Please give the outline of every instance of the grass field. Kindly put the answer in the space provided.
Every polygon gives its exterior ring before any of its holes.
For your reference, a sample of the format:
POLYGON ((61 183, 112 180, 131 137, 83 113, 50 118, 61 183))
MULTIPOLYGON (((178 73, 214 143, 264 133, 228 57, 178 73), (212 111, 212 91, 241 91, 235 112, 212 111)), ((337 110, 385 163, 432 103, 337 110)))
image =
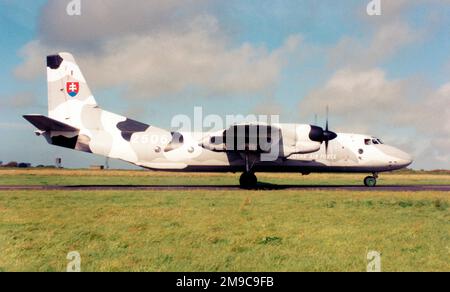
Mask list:
MULTIPOLYGON (((155 172, 147 171, 125 171, 115 170, 99 171, 93 170, 39 169, 0 169, 0 185, 238 185, 240 174, 180 173, 155 172)), ((313 174, 305 176, 296 173, 286 174, 272 174, 258 173, 258 178, 260 182, 275 184, 298 185, 363 185, 363 178, 368 174, 313 174)), ((409 173, 396 172, 392 173, 381 173, 378 182, 379 185, 450 185, 450 173, 441 173, 419 172, 409 173)))
MULTIPOLYGON (((82 256, 82 271, 366 271, 366 254, 373 249, 382 253, 382 271, 450 271, 450 197, 448 192, 360 192, 308 190, 248 191, 243 190, 217 191, 192 190, 180 192, 172 191, 0 191, 0 271, 65 271, 68 261, 66 257, 69 251, 78 251, 82 256)), ((152 172, 25 170, 0 170, 1 184, 236 184, 237 175, 181 174, 172 175, 152 172)), ((330 184, 359 184, 362 177, 349 175, 318 175, 304 177, 291 175, 267 175, 259 176, 268 183, 318 184, 314 179, 330 184)), ((391 174, 383 176, 383 184, 427 183, 432 184, 448 184, 450 176, 430 174, 391 174)))

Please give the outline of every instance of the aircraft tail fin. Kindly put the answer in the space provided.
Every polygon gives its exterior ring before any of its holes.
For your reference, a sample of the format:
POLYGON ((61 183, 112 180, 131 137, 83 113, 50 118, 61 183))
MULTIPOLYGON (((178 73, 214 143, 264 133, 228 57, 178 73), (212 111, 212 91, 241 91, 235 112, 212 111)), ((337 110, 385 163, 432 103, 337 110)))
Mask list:
POLYGON ((49 117, 55 120, 75 125, 79 124, 80 115, 83 108, 87 106, 96 108, 97 104, 90 90, 82 73, 73 56, 69 53, 59 53, 59 54, 47 56, 47 71, 48 93, 48 109, 49 117))

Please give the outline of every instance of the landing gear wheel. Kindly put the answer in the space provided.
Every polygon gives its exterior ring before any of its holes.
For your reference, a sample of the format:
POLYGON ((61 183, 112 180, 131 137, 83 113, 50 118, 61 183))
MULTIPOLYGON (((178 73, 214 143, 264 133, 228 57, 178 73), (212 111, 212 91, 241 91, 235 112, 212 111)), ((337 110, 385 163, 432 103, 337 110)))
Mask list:
POLYGON ((241 175, 240 180, 240 184, 241 188, 249 189, 256 188, 257 184, 257 178, 255 174, 253 173, 249 173, 245 172, 241 175))
POLYGON ((367 176, 364 180, 364 182, 365 186, 370 187, 375 187, 377 182, 377 181, 376 177, 372 176, 367 176))

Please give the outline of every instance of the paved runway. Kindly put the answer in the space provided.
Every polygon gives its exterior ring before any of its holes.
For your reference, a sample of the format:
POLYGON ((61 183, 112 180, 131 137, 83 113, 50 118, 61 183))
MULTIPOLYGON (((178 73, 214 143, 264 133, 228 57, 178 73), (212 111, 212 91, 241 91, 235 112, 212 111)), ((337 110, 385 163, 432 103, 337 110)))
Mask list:
MULTIPOLYGON (((202 190, 208 191, 227 190, 240 190, 240 186, 220 185, 178 185, 174 186, 160 185, 90 185, 68 186, 61 186, 51 185, 41 186, 33 185, 29 186, 19 185, 13 186, 0 186, 0 191, 28 190, 33 191, 99 191, 108 190, 131 191, 153 191, 158 190, 162 191, 166 190, 177 191, 202 190)), ((266 191, 275 190, 341 190, 358 192, 389 191, 393 192, 416 191, 427 191, 450 192, 450 185, 438 185, 440 186, 422 185, 382 186, 377 186, 373 188, 369 188, 364 186, 329 185, 325 186, 315 185, 306 185, 302 186, 298 185, 283 185, 259 184, 256 190, 266 191)))

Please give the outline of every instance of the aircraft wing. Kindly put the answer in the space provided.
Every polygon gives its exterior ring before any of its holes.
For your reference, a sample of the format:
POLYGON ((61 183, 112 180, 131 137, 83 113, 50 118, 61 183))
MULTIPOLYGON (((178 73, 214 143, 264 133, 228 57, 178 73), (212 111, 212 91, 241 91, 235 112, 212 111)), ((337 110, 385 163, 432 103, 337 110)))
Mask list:
POLYGON ((47 117, 42 115, 23 115, 24 118, 38 129, 42 131, 48 131, 69 132, 73 132, 78 131, 80 130, 64 123, 58 121, 47 117))
POLYGON ((239 125, 234 125, 225 130, 212 134, 207 135, 203 140, 201 146, 212 151, 223 152, 242 152, 265 153, 270 152, 272 145, 279 142, 281 136, 279 127, 273 125, 257 124, 237 124, 239 125))

